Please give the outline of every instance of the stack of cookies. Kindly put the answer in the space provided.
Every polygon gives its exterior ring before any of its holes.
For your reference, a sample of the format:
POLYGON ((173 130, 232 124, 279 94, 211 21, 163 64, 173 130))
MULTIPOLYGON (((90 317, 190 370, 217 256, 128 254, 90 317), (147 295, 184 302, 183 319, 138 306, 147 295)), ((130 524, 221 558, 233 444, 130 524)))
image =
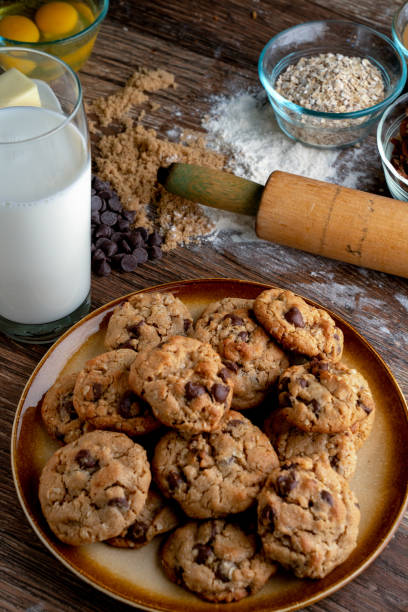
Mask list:
POLYGON ((105 334, 106 352, 88 361, 80 372, 60 378, 47 393, 42 404, 42 417, 49 434, 64 444, 51 458, 42 471, 39 494, 43 513, 56 537, 71 545, 102 541, 113 546, 139 548, 161 533, 170 532, 160 550, 162 566, 169 579, 212 602, 233 602, 258 591, 281 566, 301 577, 322 578, 346 559, 356 545, 360 515, 357 501, 347 482, 355 470, 358 449, 370 433, 374 418, 374 401, 364 376, 342 364, 343 334, 326 311, 311 306, 290 291, 276 288, 262 292, 254 301, 228 297, 209 305, 194 325, 190 312, 178 298, 168 293, 137 294, 114 309, 105 334))

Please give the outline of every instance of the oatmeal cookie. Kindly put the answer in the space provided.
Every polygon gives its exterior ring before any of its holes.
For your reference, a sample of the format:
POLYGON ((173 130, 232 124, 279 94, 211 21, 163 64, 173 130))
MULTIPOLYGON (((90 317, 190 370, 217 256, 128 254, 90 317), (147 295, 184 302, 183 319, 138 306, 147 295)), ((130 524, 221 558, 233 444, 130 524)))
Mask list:
POLYGON ((45 465, 40 478, 39 497, 43 513, 51 529, 58 538, 67 544, 76 545, 104 540, 118 535, 127 527, 134 522, 144 507, 151 478, 150 469, 145 450, 124 434, 102 431, 94 431, 85 434, 73 442, 56 451, 45 465))
POLYGON ((254 300, 242 298, 227 297, 211 303, 206 307, 202 313, 199 318, 202 321, 215 314, 220 314, 222 313, 227 314, 239 309, 253 309, 254 300))
POLYGON ((264 425, 264 431, 269 438, 281 462, 287 462, 295 456, 311 456, 316 454, 327 455, 331 467, 344 478, 350 479, 354 473, 357 463, 357 455, 355 435, 350 430, 343 433, 332 434, 318 433, 308 433, 288 423, 281 411, 277 410, 271 413, 264 425))
POLYGON ((129 373, 130 367, 137 355, 135 351, 128 349, 120 349, 99 355, 88 361, 78 375, 74 390, 73 398, 74 406, 81 419, 85 420, 98 429, 106 429, 119 431, 131 436, 142 435, 159 428, 160 424, 154 417, 149 406, 130 389, 129 382, 129 373))
POLYGON ((247 533, 236 524, 219 519, 202 522, 190 522, 179 528, 168 537, 161 550, 162 566, 170 580, 185 587, 204 599, 213 602, 230 602, 237 601, 260 590, 270 577, 276 572, 277 565, 266 560, 258 545, 256 535, 247 533))
POLYGON ((181 512, 160 494, 162 493, 152 486, 149 490, 144 508, 138 516, 137 520, 126 529, 117 537, 108 539, 105 543, 115 547, 137 549, 145 545, 158 535, 168 532, 180 525, 181 521, 181 512))
POLYGON ((119 304, 114 310, 108 324, 105 339, 105 346, 107 350, 119 348, 130 348, 136 351, 149 347, 157 346, 160 342, 165 341, 173 335, 186 335, 192 327, 192 318, 189 311, 182 301, 169 293, 141 293, 130 297, 128 301, 119 304))
POLYGON ((325 310, 308 305, 303 299, 290 291, 277 288, 263 291, 256 299, 254 305, 254 311, 257 318, 265 329, 286 349, 314 357, 329 359, 336 362, 341 359, 343 348, 343 333, 336 325, 333 319, 325 310))
POLYGON ((354 369, 350 369, 341 363, 321 360, 315 360, 308 364, 290 367, 281 375, 278 386, 279 396, 279 403, 282 413, 288 422, 305 431, 321 433, 339 433, 348 430, 358 423, 366 419, 375 408, 373 398, 367 383, 363 376, 354 369))
POLYGON ((45 395, 41 407, 41 416, 48 433, 51 437, 65 444, 69 443, 79 438, 82 434, 92 430, 92 426, 79 418, 77 413, 73 404, 73 392, 78 373, 72 373, 58 378, 45 395))
POLYGON ((195 328, 194 336, 200 340, 209 343, 221 357, 225 367, 220 373, 224 381, 232 381, 234 389, 231 407, 235 409, 244 409, 258 406, 266 396, 282 371, 288 367, 289 361, 285 354, 267 334, 254 318, 253 313, 250 309, 235 308, 232 312, 214 312, 198 319, 195 328))
POLYGON ((230 410, 217 431, 192 435, 175 431, 168 432, 156 446, 152 464, 154 479, 165 496, 176 500, 187 515, 193 518, 218 518, 244 511, 253 504, 270 470, 278 465, 278 458, 267 436, 240 413, 230 410))
POLYGON ((316 455, 311 458, 305 457, 293 458, 279 467, 272 470, 258 498, 258 530, 262 540, 265 553, 268 558, 278 562, 301 578, 323 578, 337 566, 345 561, 356 545, 360 515, 357 501, 346 480, 332 469, 326 457, 316 455))
POLYGON ((220 357, 210 346, 196 339, 180 336, 175 336, 151 350, 147 349, 138 353, 131 367, 129 381, 131 388, 141 397, 149 403, 156 418, 169 427, 192 432, 211 431, 217 428, 222 418, 230 407, 232 396, 232 385, 222 377, 224 367, 220 357))

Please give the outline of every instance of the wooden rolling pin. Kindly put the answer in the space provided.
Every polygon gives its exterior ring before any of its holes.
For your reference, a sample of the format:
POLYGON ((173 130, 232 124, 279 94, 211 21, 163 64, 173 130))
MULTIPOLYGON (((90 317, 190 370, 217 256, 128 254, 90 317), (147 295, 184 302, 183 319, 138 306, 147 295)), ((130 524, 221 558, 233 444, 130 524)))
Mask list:
POLYGON ((270 176, 265 186, 243 179, 222 171, 188 164, 175 163, 166 168, 159 168, 158 180, 169 192, 215 208, 256 216, 256 233, 260 238, 338 260, 408 278, 408 202, 401 201, 275 170, 270 176))

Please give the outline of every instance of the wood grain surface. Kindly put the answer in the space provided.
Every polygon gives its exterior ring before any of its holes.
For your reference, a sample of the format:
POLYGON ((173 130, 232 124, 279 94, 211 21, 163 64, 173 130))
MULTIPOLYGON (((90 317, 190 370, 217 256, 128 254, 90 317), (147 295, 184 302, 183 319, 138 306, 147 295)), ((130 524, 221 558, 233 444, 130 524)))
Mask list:
MULTIPOLYGON (((154 0, 111 0, 111 5, 91 58, 80 73, 86 100, 115 91, 138 66, 163 67, 175 74, 179 88, 155 94, 154 101, 162 105, 153 117, 148 113, 143 123, 156 129, 163 137, 168 129, 175 126, 202 130, 201 123, 211 104, 211 94, 227 94, 249 87, 258 89, 257 62, 260 51, 269 38, 284 28, 313 19, 344 17, 370 25, 390 35, 392 16, 401 3, 393 0, 333 0, 329 3, 321 0, 224 0, 220 2, 212 0, 154 0)), ((390 366, 405 395, 408 391, 408 287, 404 279, 340 263, 261 241, 235 241, 228 236, 215 244, 208 240, 192 248, 179 248, 165 255, 160 261, 150 262, 138 268, 136 272, 92 279, 92 304, 94 308, 131 291, 163 282, 187 278, 226 276, 275 283, 316 300, 341 315, 366 337, 390 366)), ((129 606, 118 603, 77 579, 44 548, 30 527, 17 500, 11 475, 9 447, 14 412, 25 382, 46 349, 42 346, 23 346, 0 335, 0 610, 32 612, 130 610, 129 606)), ((377 560, 361 575, 334 595, 308 608, 310 612, 369 612, 408 611, 408 521, 406 516, 395 536, 377 560)), ((387 194, 373 135, 369 140, 361 188, 387 194)))

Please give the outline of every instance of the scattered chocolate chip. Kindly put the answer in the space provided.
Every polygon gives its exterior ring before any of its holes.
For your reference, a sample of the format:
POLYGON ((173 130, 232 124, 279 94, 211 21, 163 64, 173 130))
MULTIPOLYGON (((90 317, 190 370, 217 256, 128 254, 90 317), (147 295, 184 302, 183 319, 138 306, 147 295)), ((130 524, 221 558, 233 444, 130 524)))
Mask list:
POLYGON ((125 497, 121 497, 123 498, 113 498, 109 500, 108 505, 108 506, 112 506, 117 507, 121 509, 127 510, 129 507, 129 502, 127 498, 125 497))
POLYGON ((120 200, 117 195, 111 195, 113 196, 109 198, 108 203, 109 209, 113 212, 117 212, 117 213, 122 211, 122 206, 120 200))
POLYGON ((192 323, 191 320, 187 319, 184 319, 183 323, 183 327, 185 334, 190 328, 192 323))
POLYGON ((288 322, 293 324, 296 327, 301 327, 301 328, 305 327, 305 324, 302 315, 300 311, 297 307, 292 307, 290 310, 285 313, 284 317, 288 322))
POLYGON ((142 248, 135 248, 132 253, 133 257, 136 259, 138 265, 141 264, 145 263, 148 259, 148 255, 146 249, 142 248))
POLYGON ((333 506, 334 502, 332 495, 326 490, 322 490, 320 493, 320 495, 323 501, 327 502, 330 506, 333 506))
POLYGON ((125 238, 120 241, 119 247, 125 254, 129 254, 132 252, 132 248, 125 238))
POLYGON ((160 247, 158 246, 153 246, 148 249, 148 252, 150 259, 158 259, 162 257, 162 251, 160 247))
POLYGON ((99 211, 95 210, 92 210, 91 213, 91 222, 95 223, 96 224, 100 224, 100 216, 99 211))
POLYGON ((204 564, 212 558, 214 554, 210 546, 205 544, 198 544, 194 547, 193 552, 195 553, 195 557, 194 561, 198 564, 204 564))
POLYGON ((158 230, 154 230, 150 236, 149 236, 147 241, 148 241, 149 246, 159 246, 161 245, 163 241, 161 235, 156 231, 158 230))
POLYGON ((136 258, 132 255, 127 254, 122 257, 120 264, 122 270, 126 272, 129 272, 135 270, 137 266, 137 262, 136 258))
POLYGON ((98 211, 100 210, 102 205, 102 201, 100 197, 97 195, 93 195, 91 198, 91 211, 98 211))
POLYGON ((186 383, 185 388, 185 395, 187 400, 189 401, 201 395, 206 392, 206 388, 202 385, 198 383, 193 383, 189 381, 189 382, 186 383))
POLYGON ((111 267, 107 261, 103 260, 97 265, 94 268, 95 273, 99 276, 108 276, 111 272, 111 267))
POLYGON ((113 226, 117 223, 118 219, 118 215, 115 213, 111 211, 108 210, 104 212, 100 215, 101 224, 102 223, 109 226, 113 226))
POLYGON ((117 223, 117 228, 119 232, 127 232, 129 229, 130 225, 129 221, 128 221, 124 219, 119 219, 117 223))
POLYGON ((85 470, 94 472, 99 469, 99 461, 94 457, 93 457, 89 451, 85 449, 81 449, 76 455, 75 460, 78 464, 80 468, 85 470))
POLYGON ((94 236, 94 238, 98 238, 102 237, 103 238, 110 238, 112 234, 112 228, 109 226, 104 224, 100 224, 95 231, 94 236))
POLYGON ((318 366, 321 371, 328 371, 329 369, 329 364, 326 362, 319 362, 319 366, 318 366))
POLYGON ((291 473, 287 474, 282 475, 277 478, 277 484, 279 493, 282 497, 286 497, 297 485, 298 483, 296 478, 296 474, 294 472, 289 472, 291 473))
POLYGON ((128 210, 123 210, 122 213, 122 217, 127 220, 131 223, 133 222, 136 215, 136 211, 128 210))
POLYGON ((230 388, 229 386, 226 386, 219 383, 215 383, 211 388, 211 392, 215 400, 216 401, 220 403, 224 402, 229 394, 230 388))
POLYGON ((145 247, 146 244, 139 232, 131 232, 128 237, 127 240, 130 245, 134 248, 145 247))
POLYGON ((145 242, 147 241, 148 237, 148 233, 146 229, 147 228, 142 227, 138 227, 134 230, 137 232, 139 232, 145 242))
POLYGON ((304 378, 300 378, 299 381, 300 386, 303 388, 309 387, 308 386, 309 383, 304 378))

